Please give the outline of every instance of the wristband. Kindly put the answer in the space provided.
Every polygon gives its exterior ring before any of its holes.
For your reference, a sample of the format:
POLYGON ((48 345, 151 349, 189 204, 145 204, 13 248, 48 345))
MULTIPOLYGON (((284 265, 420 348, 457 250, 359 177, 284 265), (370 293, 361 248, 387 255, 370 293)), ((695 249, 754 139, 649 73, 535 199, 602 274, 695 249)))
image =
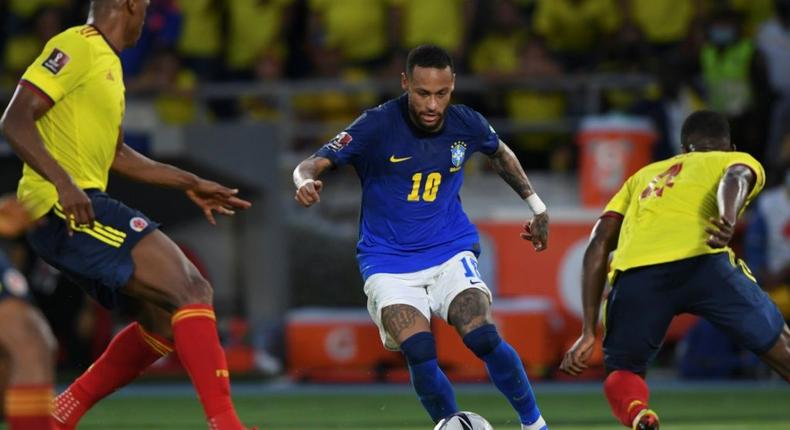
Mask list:
POLYGON ((535 215, 539 215, 543 213, 547 210, 546 206, 535 192, 525 199, 527 204, 535 215))
POLYGON ((297 190, 303 188, 301 187, 316 180, 313 179, 305 179, 296 184, 296 186, 297 190))

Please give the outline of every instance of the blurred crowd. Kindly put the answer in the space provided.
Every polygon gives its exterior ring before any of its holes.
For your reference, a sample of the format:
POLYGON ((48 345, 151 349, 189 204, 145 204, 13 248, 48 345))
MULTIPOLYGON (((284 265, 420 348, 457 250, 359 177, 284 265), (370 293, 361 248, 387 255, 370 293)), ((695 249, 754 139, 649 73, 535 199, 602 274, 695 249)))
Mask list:
MULTIPOLYGON (((790 0, 152 0, 145 29, 138 46, 121 54, 129 93, 154 94, 157 112, 166 123, 183 124, 195 118, 194 90, 201 82, 266 82, 320 78, 348 81, 387 77, 393 80, 403 68, 406 52, 417 44, 432 43, 448 49, 455 57, 459 74, 493 82, 557 81, 564 78, 605 74, 636 74, 652 76, 655 83, 636 90, 608 90, 601 96, 604 110, 649 116, 659 132, 656 159, 679 151, 678 127, 687 113, 703 106, 726 113, 731 118, 736 144, 768 164, 778 180, 782 150, 790 125, 790 0)), ((85 22, 88 0, 8 0, 0 2, 4 29, 0 34, 0 88, 11 88, 50 37, 69 26, 85 22)), ((585 114, 580 96, 551 87, 503 86, 501 90, 462 99, 488 115, 541 124, 585 114)), ((359 111, 382 100, 382 95, 323 91, 292 100, 298 119, 342 122, 353 120, 359 111)), ((531 167, 572 170, 568 133, 551 129, 507 136, 531 167)), ((211 107, 212 114, 220 118, 277 119, 278 105, 265 97, 245 97, 211 107)))

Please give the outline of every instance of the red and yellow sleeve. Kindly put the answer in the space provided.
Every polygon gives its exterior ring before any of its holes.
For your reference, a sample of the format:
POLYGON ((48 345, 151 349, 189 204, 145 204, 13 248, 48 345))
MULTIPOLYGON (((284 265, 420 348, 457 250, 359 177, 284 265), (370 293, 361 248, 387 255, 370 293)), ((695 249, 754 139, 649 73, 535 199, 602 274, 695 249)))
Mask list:
POLYGON ((76 88, 83 82, 91 68, 91 52, 88 40, 76 31, 68 30, 51 39, 37 58, 27 69, 23 76, 20 84, 28 87, 48 99, 51 104, 56 103, 76 88))

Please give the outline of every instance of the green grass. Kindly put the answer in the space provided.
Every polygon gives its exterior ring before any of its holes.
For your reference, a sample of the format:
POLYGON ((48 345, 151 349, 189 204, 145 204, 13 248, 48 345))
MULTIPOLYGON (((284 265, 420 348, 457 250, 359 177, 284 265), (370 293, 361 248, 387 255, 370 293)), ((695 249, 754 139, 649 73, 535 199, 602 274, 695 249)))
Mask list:
MULTIPOLYGON (((389 392, 378 389, 366 393, 357 388, 347 389, 340 388, 302 393, 297 390, 288 390, 282 393, 254 394, 254 389, 246 389, 236 397, 236 404, 243 419, 251 425, 258 425, 263 430, 319 430, 326 429, 375 430, 430 430, 432 426, 413 394, 401 389, 389 392)), ((653 394, 650 405, 660 413, 665 430, 710 430, 717 429, 739 430, 790 430, 790 416, 786 413, 790 400, 790 391, 781 386, 743 388, 743 387, 720 386, 659 390, 653 394)), ((148 392, 144 395, 130 392, 105 400, 86 416, 79 429, 153 429, 168 430, 205 429, 201 409, 194 396, 182 395, 155 396, 148 392)), ((541 392, 541 386, 537 387, 539 404, 552 430, 623 429, 613 419, 599 388, 563 390, 562 386, 553 385, 541 392)), ((497 430, 519 430, 513 411, 498 393, 480 389, 462 390, 458 396, 460 408, 474 411, 486 417, 497 430)))

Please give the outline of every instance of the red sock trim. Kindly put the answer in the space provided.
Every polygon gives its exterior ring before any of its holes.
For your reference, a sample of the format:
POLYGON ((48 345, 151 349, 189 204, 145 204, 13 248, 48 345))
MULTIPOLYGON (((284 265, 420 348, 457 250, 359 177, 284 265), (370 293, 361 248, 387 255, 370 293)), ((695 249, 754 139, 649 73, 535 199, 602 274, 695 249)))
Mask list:
POLYGON ((643 379, 638 375, 632 372, 619 370, 609 374, 604 382, 604 391, 611 408, 614 416, 626 427, 631 427, 633 420, 639 412, 648 408, 649 392, 649 388, 643 379))
POLYGON ((216 321, 216 317, 214 311, 213 306, 198 304, 184 306, 178 309, 172 316, 171 323, 174 324, 185 319, 192 318, 197 318, 201 317, 210 319, 216 321))

